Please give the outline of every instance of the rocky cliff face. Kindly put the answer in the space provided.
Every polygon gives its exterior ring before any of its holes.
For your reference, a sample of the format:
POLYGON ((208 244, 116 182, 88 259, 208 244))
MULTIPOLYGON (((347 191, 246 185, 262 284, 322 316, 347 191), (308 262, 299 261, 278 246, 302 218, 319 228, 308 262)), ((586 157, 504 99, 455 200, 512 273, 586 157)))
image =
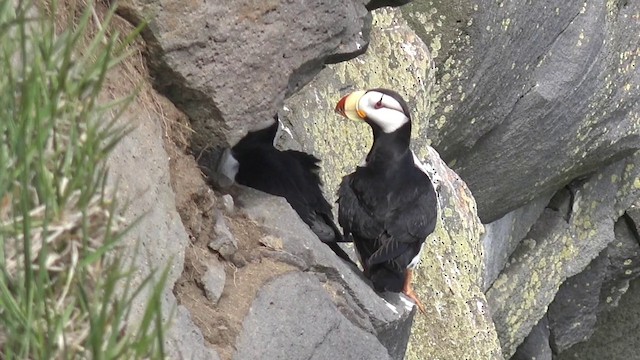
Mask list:
MULTIPOLYGON (((491 1, 482 0, 439 2, 416 0, 399 8, 370 9, 385 5, 400 5, 407 1, 260 1, 192 2, 128 0, 119 13, 133 23, 150 14, 150 24, 144 35, 147 62, 156 89, 170 101, 148 88, 149 98, 134 104, 129 117, 141 123, 113 157, 112 167, 128 197, 138 197, 126 215, 151 213, 132 236, 141 239, 147 255, 140 265, 163 263, 172 253, 174 290, 167 293, 167 305, 179 303, 175 326, 169 336, 171 354, 188 358, 334 358, 350 353, 349 358, 402 358, 417 359, 564 359, 573 356, 597 360, 602 352, 622 357, 638 347, 638 338, 608 340, 625 311, 632 311, 631 293, 638 289, 640 168, 640 97, 639 46, 640 3, 628 1, 563 2, 491 1), (427 245, 416 288, 429 309, 427 316, 414 316, 396 299, 383 300, 364 283, 356 271, 331 256, 281 200, 238 188, 227 198, 207 187, 195 165, 202 149, 226 147, 279 111, 288 127, 278 145, 309 151, 321 158, 327 196, 331 198, 341 177, 359 163, 371 142, 369 128, 341 120, 331 112, 342 92, 380 86, 394 88, 408 99, 414 115, 413 149, 436 168, 442 179, 440 194, 442 220, 427 245), (149 112, 149 102, 160 110, 149 112)), ((634 327, 632 319, 620 326, 634 327)))

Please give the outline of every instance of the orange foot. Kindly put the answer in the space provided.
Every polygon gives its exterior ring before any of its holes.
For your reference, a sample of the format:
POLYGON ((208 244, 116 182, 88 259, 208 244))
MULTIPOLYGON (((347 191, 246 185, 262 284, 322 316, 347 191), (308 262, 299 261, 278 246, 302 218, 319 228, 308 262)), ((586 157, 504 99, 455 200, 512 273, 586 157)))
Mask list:
POLYGON ((426 311, 424 306, 415 293, 413 289, 411 284, 413 275, 413 271, 411 269, 407 269, 406 273, 405 280, 402 292, 404 294, 415 303, 415 304, 423 315, 426 315, 426 311))

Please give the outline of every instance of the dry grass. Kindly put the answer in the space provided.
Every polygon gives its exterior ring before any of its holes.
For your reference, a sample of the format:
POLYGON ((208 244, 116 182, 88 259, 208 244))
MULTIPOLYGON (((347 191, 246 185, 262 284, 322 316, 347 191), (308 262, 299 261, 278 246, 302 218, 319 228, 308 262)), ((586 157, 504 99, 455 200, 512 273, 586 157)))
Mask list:
POLYGON ((139 50, 132 37, 117 37, 119 26, 125 34, 131 31, 130 25, 113 23, 114 11, 84 3, 66 2, 49 2, 39 9, 27 8, 28 3, 0 0, 0 93, 6 94, 0 98, 0 285, 0 359, 83 358, 119 359, 163 357, 163 324, 160 307, 166 270, 154 286, 151 274, 138 288, 131 285, 132 265, 122 263, 119 241, 124 233, 123 220, 116 215, 116 202, 113 190, 106 187, 105 159, 128 129, 118 126, 118 117, 134 96, 128 92, 139 79, 131 75, 127 90, 105 91, 107 72, 117 66, 128 67, 132 74, 136 65, 121 61, 133 50, 139 50), (134 299, 145 289, 149 289, 150 297, 139 324, 127 324, 134 299))

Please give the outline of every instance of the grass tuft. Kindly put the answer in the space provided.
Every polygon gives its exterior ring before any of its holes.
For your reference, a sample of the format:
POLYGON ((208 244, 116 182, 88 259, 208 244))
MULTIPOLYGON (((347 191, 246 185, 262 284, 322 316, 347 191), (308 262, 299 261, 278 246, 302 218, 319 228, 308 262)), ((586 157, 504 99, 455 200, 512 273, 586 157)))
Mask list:
POLYGON ((165 326, 161 314, 161 301, 168 268, 158 276, 149 275, 139 286, 132 286, 132 263, 123 263, 121 240, 126 231, 123 220, 117 216, 115 192, 107 187, 105 161, 109 153, 129 129, 119 126, 117 120, 134 95, 105 104, 98 101, 106 77, 110 70, 128 56, 127 49, 141 29, 123 37, 106 33, 116 9, 112 7, 94 32, 88 25, 97 18, 93 3, 87 4, 75 20, 58 30, 59 5, 54 1, 39 9, 29 1, 0 0, 0 359, 122 359, 163 358, 163 333, 165 326), (128 324, 133 300, 143 292, 150 297, 138 324, 128 324))

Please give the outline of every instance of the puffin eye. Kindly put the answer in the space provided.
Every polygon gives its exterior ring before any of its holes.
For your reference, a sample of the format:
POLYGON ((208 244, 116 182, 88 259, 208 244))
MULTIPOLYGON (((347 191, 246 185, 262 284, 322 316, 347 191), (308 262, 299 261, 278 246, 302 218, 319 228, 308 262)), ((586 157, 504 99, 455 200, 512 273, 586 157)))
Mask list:
POLYGON ((378 102, 374 104, 374 108, 377 109, 379 109, 383 107, 383 106, 382 102, 383 98, 382 96, 381 98, 378 102))

